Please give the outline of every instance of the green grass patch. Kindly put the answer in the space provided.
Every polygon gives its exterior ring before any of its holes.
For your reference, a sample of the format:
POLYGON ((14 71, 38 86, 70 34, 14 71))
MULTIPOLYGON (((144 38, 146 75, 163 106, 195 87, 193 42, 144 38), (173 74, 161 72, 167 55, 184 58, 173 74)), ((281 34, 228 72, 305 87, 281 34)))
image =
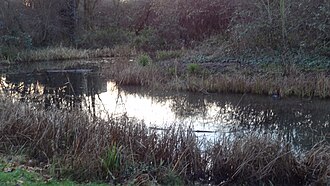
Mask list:
POLYGON ((120 155, 122 147, 115 144, 112 144, 106 152, 105 156, 101 159, 101 163, 102 163, 104 169, 112 179, 116 179, 114 178, 116 177, 118 172, 120 172, 121 164, 121 159, 120 155))
POLYGON ((150 56, 146 54, 141 54, 138 58, 138 64, 139 64, 143 66, 147 66, 151 64, 152 62, 152 60, 150 56))
POLYGON ((165 60, 173 59, 174 58, 178 58, 182 56, 182 51, 178 50, 160 50, 162 51, 157 51, 156 54, 156 60, 160 61, 165 60))
POLYGON ((33 171, 33 168, 31 167, 28 169, 27 167, 23 168, 23 166, 16 166, 15 163, 6 163, 2 160, 0 167, 0 183, 3 184, 10 186, 23 185, 33 185, 37 186, 42 185, 77 185, 77 184, 71 181, 58 181, 50 178, 46 178, 39 174, 33 171))
POLYGON ((20 163, 23 163, 17 160, 20 160, 18 159, 8 161, 4 160, 6 158, 0 158, 0 185, 13 186, 18 186, 16 185, 25 186, 55 186, 59 185, 66 186, 77 186, 81 185, 92 186, 99 186, 106 185, 108 184, 88 183, 77 183, 73 181, 67 180, 57 180, 53 178, 48 175, 43 175, 37 172, 42 171, 46 171, 36 167, 30 167, 20 163))
POLYGON ((198 72, 200 69, 200 65, 196 63, 191 63, 187 65, 187 69, 189 74, 194 74, 198 73, 198 72))

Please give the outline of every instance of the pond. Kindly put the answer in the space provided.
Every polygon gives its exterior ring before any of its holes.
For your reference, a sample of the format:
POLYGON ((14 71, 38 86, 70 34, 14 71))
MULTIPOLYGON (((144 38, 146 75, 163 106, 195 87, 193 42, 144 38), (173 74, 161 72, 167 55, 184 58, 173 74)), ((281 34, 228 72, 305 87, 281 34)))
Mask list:
POLYGON ((1 78, 1 94, 9 95, 20 101, 29 102, 35 102, 46 109, 53 107, 70 110, 76 108, 84 110, 95 117, 107 118, 124 115, 144 121, 151 129, 162 130, 172 125, 179 124, 193 127, 197 135, 209 139, 223 135, 240 135, 251 132, 256 132, 262 134, 268 134, 292 143, 297 148, 307 149, 317 142, 323 139, 330 141, 330 101, 326 100, 289 98, 275 99, 271 97, 243 94, 208 94, 185 92, 152 90, 144 87, 128 86, 118 86, 110 79, 104 78, 99 71, 101 67, 89 65, 77 68, 73 67, 60 68, 55 66, 53 68, 27 67, 16 68, 2 73, 1 78))

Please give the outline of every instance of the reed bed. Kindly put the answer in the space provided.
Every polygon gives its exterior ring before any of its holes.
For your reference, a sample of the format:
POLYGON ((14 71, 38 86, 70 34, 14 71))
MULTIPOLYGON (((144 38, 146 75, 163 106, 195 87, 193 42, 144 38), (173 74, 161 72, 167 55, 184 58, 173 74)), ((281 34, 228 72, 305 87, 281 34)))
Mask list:
POLYGON ((47 48, 35 50, 30 50, 24 51, 18 54, 16 58, 16 61, 20 61, 24 62, 35 61, 64 60, 71 60, 76 59, 87 58, 89 57, 88 50, 83 50, 65 47, 49 47, 47 48))
POLYGON ((165 184, 170 185, 219 184, 225 185, 238 184, 292 184, 301 185, 314 184, 327 185, 330 180, 330 145, 322 142, 304 154, 297 155, 290 145, 270 138, 266 136, 250 135, 240 138, 231 138, 225 137, 209 144, 203 140, 196 137, 191 128, 177 125, 163 131, 155 131, 147 128, 145 124, 123 116, 118 118, 111 118, 107 121, 91 117, 82 111, 66 112, 54 109, 46 110, 40 110, 30 105, 14 102, 5 98, 0 98, 0 154, 26 154, 37 162, 37 166, 41 166, 58 178, 69 178, 79 181, 101 180, 105 182, 116 184, 151 185, 165 184))
MULTIPOLYGON (((194 64, 198 70, 191 72, 192 70, 189 65, 182 63, 179 59, 169 60, 165 64, 159 61, 146 65, 142 65, 137 62, 138 59, 130 61, 136 57, 137 52, 127 45, 124 45, 113 48, 91 49, 87 50, 63 47, 51 47, 43 49, 24 51, 18 54, 16 61, 26 62, 33 61, 41 61, 64 60, 83 59, 105 57, 121 57, 126 60, 118 60, 110 67, 103 71, 103 75, 108 76, 115 80, 118 85, 141 85, 150 86, 156 88, 162 88, 193 91, 207 93, 219 92, 248 93, 270 95, 275 93, 281 96, 315 97, 324 98, 330 97, 330 83, 329 72, 325 71, 321 72, 315 71, 302 71, 295 65, 291 65, 287 70, 277 64, 278 68, 275 72, 274 69, 261 69, 264 67, 254 66, 248 67, 243 64, 235 64, 227 66, 219 62, 214 64, 219 72, 210 72, 215 69, 210 69, 200 64, 194 64), (286 73, 289 69, 290 73, 286 73)), ((160 51, 158 55, 162 56, 166 59, 166 55, 172 56, 171 52, 160 51)), ((175 57, 176 50, 172 53, 175 57)))
POLYGON ((127 57, 136 55, 136 51, 130 47, 126 45, 118 45, 117 47, 111 48, 106 47, 98 49, 80 49, 60 46, 56 47, 49 47, 41 49, 33 50, 29 50, 23 51, 18 53, 14 60, 14 61, 19 62, 24 62, 45 61, 66 60, 85 59, 105 57, 127 57))
POLYGON ((161 87, 165 85, 168 81, 168 76, 164 74, 164 71, 157 66, 153 64, 151 64, 144 66, 138 63, 137 61, 133 60, 128 61, 130 60, 124 58, 119 61, 116 62, 106 69, 100 69, 104 71, 102 71, 102 76, 110 78, 114 80, 117 84, 122 85, 137 85, 146 86, 161 87))
POLYGON ((326 98, 330 97, 330 81, 329 77, 324 74, 313 74, 311 73, 287 76, 278 76, 266 74, 258 75, 251 74, 249 75, 242 74, 238 72, 237 74, 221 74, 209 76, 205 78, 199 78, 193 77, 188 79, 188 83, 185 89, 193 91, 198 91, 203 90, 206 92, 220 92, 243 93, 250 93, 255 94, 268 95, 277 94, 282 97, 294 96, 301 97, 310 97, 326 98))
POLYGON ((60 178, 64 176, 68 176, 76 180, 82 181, 94 179, 116 182, 122 182, 129 180, 140 182, 164 182, 171 179, 175 180, 179 173, 184 174, 188 177, 193 177, 195 171, 199 169, 198 165, 194 165, 194 160, 199 158, 200 151, 196 148, 190 148, 198 145, 196 139, 192 132, 185 133, 175 127, 158 135, 155 131, 149 131, 145 125, 125 117, 116 118, 106 121, 90 118, 84 113, 80 111, 67 113, 59 110, 52 110, 44 111, 32 109, 23 104, 10 102, 3 99, 1 101, 1 117, 0 138, 1 144, 0 149, 1 153, 15 152, 20 153, 25 153, 41 162, 51 165, 49 169, 56 177, 60 178))
POLYGON ((209 73, 207 68, 203 68, 195 73, 190 73, 188 66, 181 64, 178 65, 174 63, 165 65, 155 63, 149 66, 142 66, 135 62, 120 61, 113 64, 110 68, 103 72, 104 76, 112 78, 118 85, 146 85, 154 88, 184 90, 207 93, 219 93, 223 92, 234 93, 247 93, 267 95, 277 94, 282 97, 294 96, 301 97, 307 97, 330 98, 330 78, 328 72, 304 72, 298 69, 291 70, 292 72, 284 75, 284 71, 274 72, 270 70, 266 70, 259 67, 248 68, 244 67, 239 67, 233 70, 232 67, 222 67, 221 72, 213 73, 209 73))

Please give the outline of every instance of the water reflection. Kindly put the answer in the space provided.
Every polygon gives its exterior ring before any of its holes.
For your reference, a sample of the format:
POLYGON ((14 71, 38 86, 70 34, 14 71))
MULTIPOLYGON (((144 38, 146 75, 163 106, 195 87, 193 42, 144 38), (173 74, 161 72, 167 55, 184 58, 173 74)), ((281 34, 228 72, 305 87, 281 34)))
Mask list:
POLYGON ((52 70, 40 72, 28 73, 10 74, 2 75, 1 80, 1 93, 4 94, 9 95, 23 102, 36 102, 43 106, 46 110, 50 107, 56 107, 60 109, 66 109, 71 110, 75 108, 84 108, 89 110, 94 115, 96 115, 95 102, 98 94, 106 91, 106 81, 104 80, 98 75, 89 70, 52 70))
POLYGON ((178 123, 186 125, 192 125, 199 135, 210 135, 210 132, 239 135, 252 131, 269 134, 290 142, 297 147, 309 147, 322 138, 330 141, 330 100, 303 100, 292 98, 288 99, 276 100, 263 96, 226 94, 214 94, 206 95, 193 93, 177 92, 152 91, 146 88, 138 87, 117 87, 114 83, 102 78, 95 70, 81 69, 79 70, 52 70, 37 72, 1 75, 1 90, 3 94, 8 94, 24 102, 37 102, 45 108, 54 107, 71 110, 77 108, 89 111, 94 116, 106 118, 113 116, 125 114, 129 117, 134 117, 153 127, 163 128, 174 123, 178 123))
MULTIPOLYGON (((294 145, 307 148, 324 138, 326 140, 330 142, 330 100, 303 100, 295 98, 290 98, 279 100, 274 100, 270 97, 251 95, 220 94, 207 95, 191 93, 157 92, 142 88, 124 87, 121 88, 122 94, 128 96, 133 95, 141 97, 144 99, 153 99, 153 105, 163 104, 163 106, 168 108, 171 112, 164 112, 165 115, 169 116, 168 119, 177 122, 187 122, 194 125, 199 130, 215 130, 224 133, 233 133, 240 134, 255 131, 272 135, 290 142, 294 145)), ((163 115, 163 111, 158 114, 163 115)))

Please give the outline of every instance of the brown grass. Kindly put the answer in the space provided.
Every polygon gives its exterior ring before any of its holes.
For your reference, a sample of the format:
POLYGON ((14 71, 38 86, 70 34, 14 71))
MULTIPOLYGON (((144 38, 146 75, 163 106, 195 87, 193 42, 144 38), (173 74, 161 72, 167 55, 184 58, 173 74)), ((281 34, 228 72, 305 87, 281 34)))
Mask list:
MULTIPOLYGON (((228 64, 220 62, 213 63, 217 72, 209 72, 215 70, 199 63, 200 69, 195 73, 189 73, 189 66, 178 59, 169 60, 165 62, 156 62, 146 66, 139 65, 137 59, 130 61, 138 53, 127 45, 123 45, 112 48, 107 48, 91 50, 86 50, 62 47, 47 48, 34 51, 26 51, 19 53, 16 61, 38 61, 67 60, 106 57, 121 57, 125 59, 118 60, 109 68, 103 71, 103 75, 108 76, 121 85, 144 85, 156 88, 161 88, 186 90, 207 93, 220 92, 243 93, 248 93, 270 95, 275 92, 283 96, 313 97, 326 98, 330 97, 330 82, 329 73, 325 71, 321 72, 314 71, 308 72, 300 70, 295 64, 284 68, 280 65, 264 68, 256 65, 250 66, 238 63, 228 64)), ((165 56, 173 53, 167 51, 161 55, 165 56)), ((179 53, 179 51, 174 51, 174 53, 179 53)))
POLYGON ((120 60, 115 62, 113 65, 106 69, 101 69, 103 70, 102 75, 106 77, 108 77, 114 80, 117 84, 124 85, 138 85, 147 86, 160 87, 166 83, 167 81, 167 76, 164 76, 164 72, 159 68, 156 65, 152 64, 145 66, 140 65, 136 60, 130 60, 126 58, 120 60))
POLYGON ((144 173, 157 180, 162 180, 164 169, 168 172, 175 172, 189 176, 193 176, 195 169, 200 168, 192 161, 200 156, 197 148, 189 148, 197 146, 196 141, 192 132, 182 133, 183 129, 179 131, 176 126, 161 134, 157 135, 155 131, 149 131, 147 127, 143 124, 129 119, 125 117, 114 118, 109 121, 97 120, 92 120, 84 112, 73 112, 67 113, 57 110, 42 111, 31 109, 22 104, 8 102, 2 99, 1 102, 0 152, 4 153, 21 149, 26 153, 42 162, 51 163, 53 174, 58 177, 68 175, 78 180, 95 179, 109 180, 115 178, 115 181, 134 180, 134 178, 144 173), (112 172, 110 177, 108 172, 105 172, 100 159, 104 158, 107 151, 114 143, 120 150, 120 157, 121 157, 119 169, 112 172))
POLYGON ((70 60, 75 59, 88 58, 89 57, 88 50, 80 50, 72 48, 62 47, 47 47, 49 48, 35 50, 31 50, 20 52, 17 56, 16 61, 26 62, 33 61, 40 61, 59 60, 70 60))
POLYGON ((56 47, 49 47, 41 49, 33 50, 29 50, 23 51, 18 53, 14 61, 19 62, 47 61, 64 60, 86 59, 104 57, 128 57, 136 55, 136 51, 127 45, 120 45, 113 48, 106 48, 108 47, 97 49, 79 49, 67 47, 60 46, 56 47))
POLYGON ((231 143, 227 144, 221 141, 218 142, 215 146, 211 147, 211 160, 213 163, 210 170, 212 177, 216 183, 254 183, 254 184, 261 183, 301 184, 305 183, 305 179, 304 177, 306 173, 304 168, 299 163, 297 158, 292 151, 289 145, 278 142, 266 136, 258 137, 253 135, 248 138, 238 139, 231 143))
POLYGON ((46 163, 47 170, 57 177, 70 177, 79 181, 94 179, 109 181, 113 183, 136 184, 183 184, 182 180, 187 184, 199 183, 224 184, 296 184, 303 185, 311 183, 324 184, 329 183, 330 171, 330 145, 322 143, 302 155, 298 156, 289 145, 266 136, 249 135, 242 138, 220 138, 202 150, 200 145, 207 144, 196 137, 192 129, 179 126, 174 126, 166 130, 158 132, 147 128, 145 124, 126 117, 112 118, 108 121, 90 118, 82 111, 65 112, 58 110, 39 110, 22 103, 14 103, 2 97, 0 103, 0 153, 4 154, 13 153, 24 153, 37 160, 40 165, 46 163))
POLYGON ((165 65, 160 62, 154 64, 150 66, 144 67, 138 64, 134 61, 130 62, 126 61, 115 62, 110 68, 103 72, 104 75, 112 78, 118 85, 147 85, 155 88, 184 90, 207 93, 218 93, 222 92, 235 93, 247 93, 269 95, 276 93, 283 97, 288 96, 330 98, 330 79, 328 73, 324 72, 304 72, 298 69, 291 70, 290 74, 284 74, 284 71, 274 71, 270 69, 263 69, 257 66, 253 67, 238 66, 236 67, 219 65, 220 72, 210 73, 208 68, 202 66, 198 73, 189 74, 187 65, 181 64, 177 65, 175 61, 168 62, 165 65))

